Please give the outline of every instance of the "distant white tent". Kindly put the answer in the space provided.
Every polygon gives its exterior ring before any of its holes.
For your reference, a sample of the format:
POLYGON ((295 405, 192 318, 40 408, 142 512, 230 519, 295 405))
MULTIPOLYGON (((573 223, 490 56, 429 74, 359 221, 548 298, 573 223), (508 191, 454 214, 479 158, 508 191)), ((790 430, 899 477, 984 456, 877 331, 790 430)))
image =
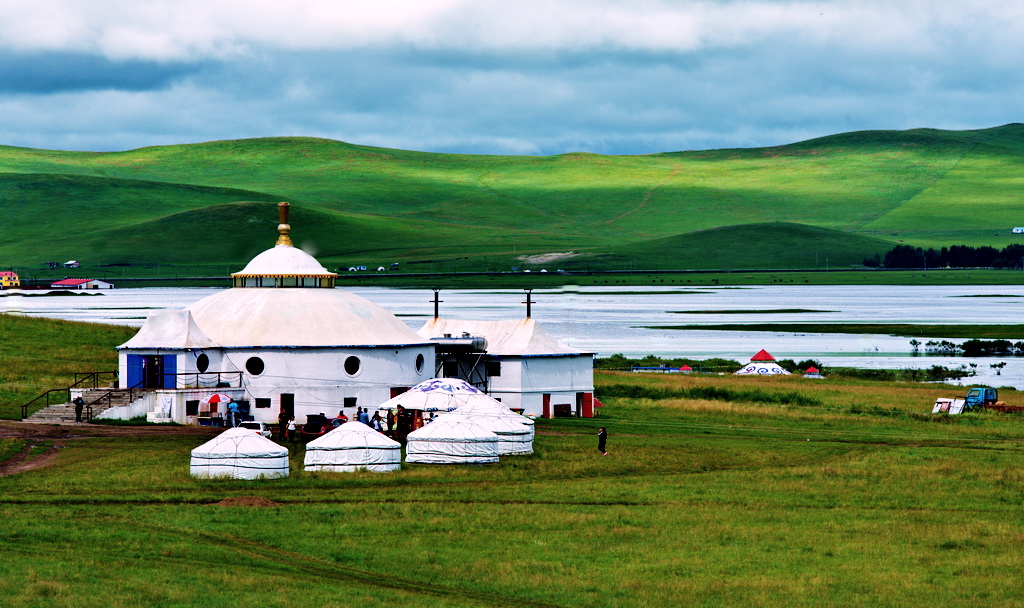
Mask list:
POLYGON ((362 470, 377 472, 386 472, 401 469, 401 444, 389 438, 358 421, 350 421, 339 426, 307 444, 304 462, 304 470, 311 471, 351 472, 362 470))
POLYGON ((741 369, 734 374, 736 375, 790 375, 790 373, 776 363, 776 359, 763 349, 752 357, 749 363, 741 369))
POLYGON ((497 435, 498 439, 498 452, 500 456, 509 455, 527 455, 533 453, 533 428, 514 421, 511 417, 470 414, 464 414, 459 409, 454 412, 445 414, 434 419, 433 424, 440 422, 452 422, 458 424, 468 423, 477 425, 497 435))
POLYGON ((440 464, 480 464, 499 462, 498 435, 475 424, 464 422, 435 421, 407 435, 406 454, 406 462, 411 463, 440 464))
POLYGON ((228 430, 191 451, 190 474, 197 477, 227 477, 239 479, 247 479, 287 477, 289 473, 289 462, 287 449, 264 437, 254 430, 239 427, 228 430))

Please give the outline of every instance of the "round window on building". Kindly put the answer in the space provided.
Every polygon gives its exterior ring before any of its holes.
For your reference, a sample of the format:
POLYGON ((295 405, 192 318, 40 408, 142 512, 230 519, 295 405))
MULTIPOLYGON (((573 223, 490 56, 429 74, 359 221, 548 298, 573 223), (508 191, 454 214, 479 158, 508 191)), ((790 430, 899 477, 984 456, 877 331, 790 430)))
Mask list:
POLYGON ((356 374, 360 371, 361 362, 359 358, 355 356, 349 356, 344 363, 344 369, 347 374, 351 376, 356 374))
POLYGON ((415 361, 415 368, 417 373, 422 373, 425 363, 425 359, 423 354, 418 354, 415 361))
POLYGON ((258 357, 250 357, 246 362, 245 367, 248 372, 253 375, 259 375, 263 373, 265 369, 264 361, 258 357))
POLYGON ((209 363, 210 363, 208 355, 203 353, 197 357, 196 362, 196 368, 200 373, 205 372, 209 369, 209 363))

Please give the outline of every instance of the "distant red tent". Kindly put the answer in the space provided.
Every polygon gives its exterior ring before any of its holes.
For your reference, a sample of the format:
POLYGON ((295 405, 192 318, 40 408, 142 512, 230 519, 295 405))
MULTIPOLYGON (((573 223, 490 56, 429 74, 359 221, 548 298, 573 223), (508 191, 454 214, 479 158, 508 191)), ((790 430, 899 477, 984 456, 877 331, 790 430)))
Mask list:
POLYGON ((692 369, 691 367, 687 365, 684 365, 679 368, 680 371, 692 371, 692 369))
POLYGON ((776 361, 776 359, 766 351, 762 349, 749 360, 753 362, 764 361, 776 361))
POLYGON ((816 368, 812 366, 805 371, 805 373, 810 374, 817 374, 821 372, 816 368))

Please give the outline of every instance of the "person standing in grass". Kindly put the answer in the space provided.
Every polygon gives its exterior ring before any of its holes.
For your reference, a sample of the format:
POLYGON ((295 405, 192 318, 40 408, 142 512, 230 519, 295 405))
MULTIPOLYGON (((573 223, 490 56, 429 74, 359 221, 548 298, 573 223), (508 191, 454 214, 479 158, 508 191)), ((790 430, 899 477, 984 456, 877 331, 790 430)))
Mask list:
POLYGON ((287 437, 290 442, 295 442, 295 434, 296 426, 295 422, 294 417, 290 417, 287 423, 287 437))
POLYGON ((279 415, 279 425, 278 436, 283 440, 286 436, 285 432, 289 419, 289 413, 282 409, 279 415))
POLYGON ((600 427, 597 435, 598 437, 598 449, 603 455, 607 456, 606 443, 607 437, 607 433, 605 427, 600 427))

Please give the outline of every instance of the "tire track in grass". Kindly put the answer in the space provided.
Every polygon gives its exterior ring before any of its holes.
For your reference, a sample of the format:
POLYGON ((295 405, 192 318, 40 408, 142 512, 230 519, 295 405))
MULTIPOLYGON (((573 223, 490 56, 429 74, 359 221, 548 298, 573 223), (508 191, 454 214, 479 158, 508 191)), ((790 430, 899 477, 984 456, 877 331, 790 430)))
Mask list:
MULTIPOLYGON (((426 595, 481 605, 501 607, 560 608, 560 604, 553 604, 520 597, 424 582, 395 576, 392 572, 361 569, 273 546, 240 536, 202 531, 157 524, 132 522, 134 530, 146 530, 193 544, 200 543, 243 557, 247 567, 259 566, 273 574, 301 575, 317 581, 326 580, 369 588, 384 588, 413 594, 426 595)), ((146 556, 148 562, 161 561, 180 563, 186 560, 193 568, 196 561, 158 555, 146 556)))

